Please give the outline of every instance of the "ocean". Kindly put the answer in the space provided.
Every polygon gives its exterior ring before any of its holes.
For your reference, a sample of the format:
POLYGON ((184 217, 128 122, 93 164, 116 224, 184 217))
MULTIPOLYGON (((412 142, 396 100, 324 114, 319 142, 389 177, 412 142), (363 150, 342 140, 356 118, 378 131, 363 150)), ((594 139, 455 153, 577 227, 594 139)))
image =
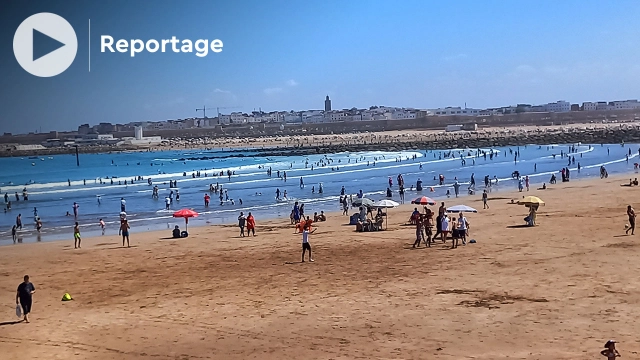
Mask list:
POLYGON ((339 210, 340 189, 344 186, 347 194, 355 194, 361 190, 372 200, 385 199, 389 176, 393 181, 393 200, 399 201, 397 176, 402 173, 406 189, 405 202, 422 195, 434 198, 445 198, 456 178, 461 185, 461 198, 447 200, 448 205, 463 204, 471 174, 475 176, 477 195, 484 189, 484 177, 498 178, 498 185, 490 187, 492 191, 517 189, 517 181, 510 175, 515 171, 529 176, 533 188, 549 182, 552 173, 556 173, 560 183, 560 169, 567 166, 571 171, 571 180, 599 176, 601 166, 605 166, 609 174, 632 172, 640 150, 638 144, 610 145, 575 145, 575 152, 568 155, 575 158, 575 163, 568 164, 567 154, 572 144, 554 144, 486 149, 455 149, 438 151, 361 152, 298 156, 258 157, 259 150, 242 152, 243 157, 230 157, 223 151, 194 150, 151 152, 126 152, 80 155, 80 167, 76 165, 76 155, 61 155, 32 158, 0 158, 0 201, 6 209, 4 194, 8 194, 11 210, 0 212, 0 245, 12 244, 11 228, 18 214, 22 215, 23 229, 18 231, 19 242, 28 242, 72 239, 73 223, 78 220, 84 237, 101 235, 99 219, 105 219, 108 234, 117 234, 120 214, 120 200, 124 197, 133 241, 136 232, 166 229, 168 235, 175 224, 184 229, 184 220, 171 217, 175 210, 190 208, 200 213, 199 217, 190 219, 189 227, 210 224, 235 223, 240 211, 252 212, 259 226, 261 220, 279 218, 288 219, 294 201, 305 203, 305 215, 339 210), (233 201, 224 201, 221 206, 217 193, 210 193, 212 203, 205 208, 203 198, 210 185, 221 184, 233 201), (164 198, 179 189, 180 201, 174 199, 170 210, 165 210, 164 198), (39 234, 35 229, 34 207, 44 226, 39 234), (276 189, 287 192, 288 201, 276 201, 276 189), (423 191, 408 190, 420 178, 423 182, 423 191), (78 219, 65 214, 73 212, 74 201, 79 205, 78 219), (152 187, 159 186, 159 198, 152 198, 152 187), (445 176, 445 184, 440 186, 437 177, 441 174, 445 176), (169 188, 169 180, 177 180, 177 188, 169 188), (28 200, 24 201, 22 195, 24 187, 28 193, 28 200), (234 173, 229 180, 226 174, 228 170, 234 173), (15 202, 16 191, 21 199, 15 202), (324 191, 317 193, 321 183, 324 191), (521 155, 514 161, 516 151, 521 155), (270 167, 273 175, 266 175, 270 167), (305 187, 299 186, 301 177, 305 187), (282 179, 285 171, 288 180, 282 179), (153 185, 147 183, 150 177, 153 185))

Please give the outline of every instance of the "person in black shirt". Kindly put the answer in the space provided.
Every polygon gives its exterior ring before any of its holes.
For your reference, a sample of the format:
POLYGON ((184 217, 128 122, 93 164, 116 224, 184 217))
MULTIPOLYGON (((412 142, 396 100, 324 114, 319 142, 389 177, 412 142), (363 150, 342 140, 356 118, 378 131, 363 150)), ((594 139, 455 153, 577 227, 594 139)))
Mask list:
POLYGON ((29 280, 29 276, 25 274, 24 278, 24 282, 19 285, 17 289, 16 304, 20 304, 22 308, 24 316, 24 321, 28 323, 28 315, 31 311, 32 303, 32 296, 35 292, 35 288, 33 284, 29 280))

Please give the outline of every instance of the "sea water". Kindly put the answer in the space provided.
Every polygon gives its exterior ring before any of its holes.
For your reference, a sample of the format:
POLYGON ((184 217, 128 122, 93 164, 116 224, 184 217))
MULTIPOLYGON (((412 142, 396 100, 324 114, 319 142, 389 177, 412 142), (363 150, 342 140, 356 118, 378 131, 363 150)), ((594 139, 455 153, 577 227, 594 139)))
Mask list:
MULTIPOLYGON (((600 166, 604 165, 610 174, 633 171, 639 152, 638 144, 614 145, 575 145, 575 163, 568 164, 567 154, 572 145, 535 145, 486 149, 470 149, 356 152, 301 156, 259 157, 259 150, 242 152, 243 157, 229 157, 226 152, 199 150, 149 152, 126 152, 80 155, 80 166, 76 165, 76 155, 0 158, 0 203, 5 207, 3 195, 8 192, 12 210, 0 212, 0 244, 12 244, 11 229, 18 214, 22 215, 23 230, 17 231, 21 242, 72 239, 74 221, 79 222, 84 237, 100 235, 99 218, 107 223, 107 234, 116 234, 119 226, 120 200, 124 197, 132 235, 140 231, 167 229, 167 235, 176 224, 184 228, 184 220, 171 217, 175 210, 190 208, 200 213, 199 217, 190 219, 189 226, 235 222, 240 211, 253 213, 258 224, 263 220, 278 218, 288 219, 294 201, 305 204, 305 215, 339 210, 340 189, 344 186, 347 194, 355 194, 361 190, 370 198, 376 201, 386 197, 389 176, 393 181, 393 200, 399 201, 397 175, 402 174, 406 188, 405 201, 424 195, 434 198, 444 198, 447 190, 453 195, 453 182, 459 180, 461 197, 466 194, 471 175, 475 177, 477 196, 484 188, 484 177, 498 178, 498 186, 491 186, 491 191, 516 190, 517 183, 510 174, 518 170, 521 176, 529 176, 532 188, 538 187, 555 173, 560 183, 560 170, 567 166, 571 171, 571 179, 600 176, 600 166), (208 192, 210 184, 220 184, 234 201, 220 201, 217 194, 208 192), (165 210, 164 198, 179 189, 180 201, 173 200, 170 210, 165 210), (43 224, 42 232, 35 231, 34 206, 43 224), (276 201, 276 189, 287 192, 288 201, 276 201), (79 217, 70 216, 74 201, 79 205, 79 217), (416 180, 423 180, 423 192, 415 191, 416 180), (204 207, 204 193, 211 195, 210 206, 204 207), (159 198, 152 198, 152 187, 159 186, 159 198), (445 185, 439 186, 437 177, 441 174, 445 176, 445 185), (169 188, 169 180, 177 180, 177 188, 169 188), (26 187, 29 201, 23 201, 22 192, 26 187), (15 191, 20 195, 20 201, 15 201, 15 191), (227 170, 234 172, 229 180, 227 170), (515 152, 521 154, 514 162, 515 152), (301 176, 305 187, 299 186, 301 176), (273 175, 266 175, 270 167, 273 175), (199 170, 200 177, 192 177, 199 170), (576 171, 579 162, 582 171, 576 171), (134 181, 140 175, 144 180, 134 181), (321 183, 324 191, 318 193, 321 183), (153 185, 147 185, 150 177, 153 185)), ((466 201, 462 198, 448 201, 452 205, 466 201)))

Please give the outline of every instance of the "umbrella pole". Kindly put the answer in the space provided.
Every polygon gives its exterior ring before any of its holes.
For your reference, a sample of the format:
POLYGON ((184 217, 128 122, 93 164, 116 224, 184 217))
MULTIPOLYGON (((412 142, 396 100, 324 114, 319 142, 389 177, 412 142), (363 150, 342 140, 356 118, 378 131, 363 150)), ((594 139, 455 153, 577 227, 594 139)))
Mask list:
POLYGON ((189 218, 185 217, 185 231, 189 232, 188 231, 188 219, 189 218))

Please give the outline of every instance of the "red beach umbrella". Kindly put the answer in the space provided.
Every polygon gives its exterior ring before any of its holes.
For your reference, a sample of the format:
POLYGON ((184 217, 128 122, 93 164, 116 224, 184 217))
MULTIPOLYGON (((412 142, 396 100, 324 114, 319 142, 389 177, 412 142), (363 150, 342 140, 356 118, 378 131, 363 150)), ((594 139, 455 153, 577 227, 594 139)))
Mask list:
POLYGON ((436 203, 434 200, 428 197, 424 196, 422 196, 411 201, 412 204, 427 205, 435 205, 436 203))
POLYGON ((186 229, 184 230, 188 230, 188 218, 194 217, 198 217, 199 215, 196 211, 189 209, 183 209, 176 211, 173 215, 173 217, 178 218, 183 218, 185 219, 186 229))

